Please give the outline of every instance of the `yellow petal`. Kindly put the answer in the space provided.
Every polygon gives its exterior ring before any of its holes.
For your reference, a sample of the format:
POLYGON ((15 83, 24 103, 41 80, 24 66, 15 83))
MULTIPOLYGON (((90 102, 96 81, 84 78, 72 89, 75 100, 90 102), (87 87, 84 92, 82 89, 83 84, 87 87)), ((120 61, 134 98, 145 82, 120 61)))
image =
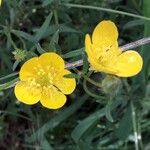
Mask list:
POLYGON ((22 81, 20 81, 15 87, 15 94, 18 100, 26 104, 31 105, 36 103, 40 100, 41 96, 41 89, 38 88, 34 86, 32 86, 31 88, 30 83, 22 81))
POLYGON ((142 57, 135 51, 131 50, 124 52, 118 57, 116 65, 115 64, 116 68, 120 71, 119 72, 115 74, 118 76, 123 77, 128 77, 133 76, 137 74, 141 71, 143 63, 142 57))
POLYGON ((99 23, 94 30, 92 37, 92 43, 95 44, 99 45, 103 43, 103 44, 105 43, 106 45, 110 45, 117 41, 118 37, 118 31, 116 26, 113 22, 109 21, 103 21, 99 23))
POLYGON ((62 93, 66 94, 70 94, 74 91, 76 86, 76 82, 74 78, 67 78, 63 77, 64 75, 71 74, 71 72, 67 70, 64 69, 60 74, 61 75, 57 76, 55 82, 54 80, 54 84, 62 93))
POLYGON ((39 65, 38 61, 38 57, 33 57, 35 58, 32 58, 25 62, 21 68, 20 72, 19 73, 20 80, 24 81, 31 77, 34 77, 35 76, 37 71, 38 71, 38 68, 37 68, 39 65))
POLYGON ((64 61, 60 56, 55 53, 51 52, 49 53, 45 53, 40 56, 39 59, 40 64, 42 64, 44 68, 45 67, 50 66, 55 68, 56 69, 64 69, 65 66, 64 61))
POLYGON ((42 97, 40 101, 43 106, 50 109, 57 109, 63 106, 66 102, 66 96, 55 88, 56 87, 52 87, 50 88, 45 88, 42 93, 42 97))
POLYGON ((101 64, 103 63, 99 63, 97 59, 96 60, 96 56, 93 51, 92 48, 91 40, 89 35, 87 33, 85 40, 85 49, 87 53, 88 57, 88 60, 91 66, 92 70, 103 72, 111 74, 115 74, 116 72, 116 70, 113 65, 111 66, 107 66, 109 65, 105 66, 101 64))
POLYGON ((92 46, 91 39, 89 35, 90 34, 86 34, 85 41, 85 50, 88 56, 88 58, 94 58, 95 57, 96 58, 93 51, 92 50, 92 46))
POLYGON ((2 0, 0 0, 0 5, 1 7, 2 0))

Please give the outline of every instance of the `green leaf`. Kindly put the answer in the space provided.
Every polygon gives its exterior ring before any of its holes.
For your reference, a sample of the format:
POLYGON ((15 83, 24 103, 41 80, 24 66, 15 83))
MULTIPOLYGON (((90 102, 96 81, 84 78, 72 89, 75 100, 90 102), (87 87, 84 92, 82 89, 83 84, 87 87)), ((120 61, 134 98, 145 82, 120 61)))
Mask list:
POLYGON ((44 7, 51 4, 54 0, 44 0, 42 6, 44 7))
POLYGON ((55 52, 56 48, 57 43, 58 45, 59 35, 59 31, 58 29, 52 37, 49 45, 49 50, 54 50, 55 52))
POLYGON ((3 49, 3 51, 0 46, 0 61, 4 64, 10 69, 12 69, 12 62, 9 56, 7 55, 6 50, 7 49, 3 49))
POLYGON ((20 78, 16 78, 6 83, 2 84, 0 84, 0 91, 3 90, 13 87, 19 79, 20 78))
POLYGON ((131 133, 132 125, 132 116, 131 112, 132 114, 131 110, 131 106, 128 106, 128 107, 124 115, 119 124, 119 126, 117 130, 116 128, 115 134, 118 138, 124 141, 127 137, 128 139, 129 134, 131 133))
POLYGON ((52 18, 53 13, 50 13, 46 18, 44 22, 40 28, 41 29, 38 29, 37 33, 35 35, 34 40, 36 43, 43 38, 43 36, 47 29, 49 25, 52 18))
POLYGON ((21 61, 16 60, 13 65, 13 71, 15 71, 15 69, 16 69, 20 62, 21 61))
POLYGON ((73 28, 70 27, 64 24, 59 24, 58 26, 54 25, 50 25, 47 29, 44 35, 44 37, 46 37, 53 34, 58 30, 59 30, 59 33, 82 33, 78 31, 73 28))
POLYGON ((114 122, 111 114, 111 103, 109 99, 108 102, 105 108, 105 113, 106 117, 110 122, 114 122))
POLYGON ((89 70, 89 64, 87 58, 88 57, 84 54, 82 55, 83 59, 83 73, 86 74, 89 70))
POLYGON ((13 28, 12 33, 18 36, 19 37, 21 37, 31 42, 34 42, 34 40, 33 36, 28 33, 22 31, 16 30, 14 30, 13 28))
POLYGON ((64 77, 69 78, 74 78, 78 79, 82 77, 81 76, 77 74, 73 73, 69 74, 64 75, 64 77))
POLYGON ((89 96, 86 95, 82 96, 82 97, 77 100, 79 101, 77 101, 69 107, 61 111, 60 111, 58 115, 51 119, 40 128, 36 131, 35 131, 33 135, 30 136, 32 137, 28 137, 27 140, 28 142, 32 142, 36 140, 37 139, 39 135, 43 135, 48 131, 53 129, 58 126, 61 122, 65 120, 78 110, 84 103, 88 98, 88 97, 89 96))
POLYGON ((141 25, 144 25, 144 21, 140 19, 136 19, 138 20, 133 20, 129 22, 126 23, 123 27, 124 31, 126 29, 134 28, 133 27, 141 25))
POLYGON ((19 72, 15 72, 13 73, 12 73, 3 77, 0 77, 0 81, 13 77, 19 74, 17 73, 19 72))
POLYGON ((46 138, 43 138, 45 139, 41 142, 41 146, 43 150, 53 150, 53 149, 46 138))
MULTIPOLYGON (((79 141, 89 128, 95 124, 95 122, 101 118, 101 117, 105 116, 105 108, 103 108, 99 110, 91 114, 91 115, 80 122, 79 123, 72 132, 71 136, 72 136, 73 139, 77 144, 79 141)), ((120 106, 121 101, 119 100, 117 100, 113 102, 112 105, 111 110, 115 109, 119 104, 120 106)))
MULTIPOLYGON (((150 45, 144 45, 141 52, 144 60, 144 64, 142 73, 143 75, 143 79, 145 76, 145 81, 149 80, 147 79, 148 77, 144 74, 146 73, 148 68, 146 68, 147 64, 149 64, 150 62, 150 57, 149 53, 150 45)), ((150 18, 150 8, 149 10, 150 6, 150 1, 148 0, 144 0, 143 3, 143 7, 144 15, 150 18)), ((146 21, 144 23, 144 37, 146 37, 150 36, 150 29, 149 31, 150 26, 150 22, 146 21)))
POLYGON ((38 42, 38 44, 36 44, 37 51, 41 54, 45 53, 44 48, 43 50, 41 46, 38 42))
POLYGON ((83 54, 84 50, 84 48, 79 48, 81 49, 74 50, 67 53, 63 55, 63 58, 66 58, 64 59, 69 58, 73 58, 77 56, 81 56, 83 54))

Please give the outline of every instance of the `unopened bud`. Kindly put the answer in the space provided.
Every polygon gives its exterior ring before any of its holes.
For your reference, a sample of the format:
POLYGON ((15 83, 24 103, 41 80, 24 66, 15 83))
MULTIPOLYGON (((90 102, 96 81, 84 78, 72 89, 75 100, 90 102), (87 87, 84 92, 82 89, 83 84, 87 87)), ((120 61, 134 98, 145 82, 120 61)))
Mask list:
POLYGON ((25 50, 19 49, 17 49, 13 52, 15 60, 19 61, 23 61, 26 57, 27 56, 27 52, 25 50))
POLYGON ((122 84, 121 79, 115 76, 108 75, 102 80, 102 84, 100 85, 102 85, 102 89, 104 93, 110 95, 110 96, 114 96, 117 95, 122 87, 122 84))

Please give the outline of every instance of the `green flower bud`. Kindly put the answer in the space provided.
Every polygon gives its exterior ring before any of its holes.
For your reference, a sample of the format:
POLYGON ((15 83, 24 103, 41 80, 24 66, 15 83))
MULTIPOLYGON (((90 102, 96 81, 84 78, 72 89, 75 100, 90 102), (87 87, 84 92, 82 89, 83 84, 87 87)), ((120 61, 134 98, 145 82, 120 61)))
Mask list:
POLYGON ((107 94, 111 96, 116 96, 120 91, 122 87, 122 84, 121 79, 115 76, 108 75, 102 80, 102 84, 101 84, 103 92, 106 94, 107 94))
POLYGON ((26 57, 27 55, 27 51, 21 49, 17 49, 13 52, 15 60, 19 61, 23 61, 26 57))

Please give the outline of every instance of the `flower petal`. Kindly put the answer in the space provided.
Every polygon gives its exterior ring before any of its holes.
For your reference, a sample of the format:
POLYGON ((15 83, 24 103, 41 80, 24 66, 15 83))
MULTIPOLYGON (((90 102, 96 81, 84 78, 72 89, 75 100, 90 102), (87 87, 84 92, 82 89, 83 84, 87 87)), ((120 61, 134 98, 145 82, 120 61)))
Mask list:
POLYGON ((41 96, 41 89, 34 86, 31 87, 29 83, 28 82, 20 81, 20 82, 16 84, 15 89, 15 94, 18 100, 26 104, 31 105, 36 103, 40 100, 41 96))
POLYGON ((115 74, 118 76, 123 77, 128 77, 133 76, 137 74, 141 71, 143 63, 142 57, 135 51, 131 50, 124 52, 118 57, 116 65, 115 64, 116 68, 120 71, 119 72, 115 74))
POLYGON ((52 88, 47 88, 43 89, 43 92, 42 97, 40 101, 43 106, 50 109, 57 109, 63 106, 66 102, 66 96, 55 88, 56 87, 50 87, 52 88))
POLYGON ((89 58, 90 57, 94 57, 93 53, 92 52, 91 45, 92 45, 90 36, 88 35, 90 34, 86 34, 85 41, 85 50, 89 58))
POLYGON ((61 72, 61 75, 57 76, 55 82, 54 80, 54 84, 62 93, 66 94, 70 94, 74 91, 76 86, 76 82, 74 78, 69 78, 63 77, 64 75, 71 74, 71 72, 65 69, 61 72))
POLYGON ((99 23, 94 30, 92 37, 92 43, 94 44, 101 45, 103 42, 103 44, 106 43, 106 45, 110 45, 117 41, 118 37, 118 31, 116 26, 113 22, 109 21, 103 21, 99 23))
POLYGON ((55 53, 51 52, 47 53, 45 53, 40 56, 39 59, 40 64, 44 66, 42 67, 45 67, 50 66, 55 68, 56 69, 64 69, 65 66, 64 61, 60 56, 55 53))
POLYGON ((113 65, 109 66, 108 65, 106 66, 102 65, 102 63, 99 63, 97 59, 96 60, 96 55, 93 53, 92 48, 91 40, 89 35, 87 33, 85 40, 85 49, 87 53, 88 57, 88 60, 91 66, 91 69, 94 70, 107 73, 111 74, 115 74, 117 72, 113 65))
POLYGON ((39 57, 35 57, 30 59, 24 63, 20 70, 19 75, 21 81, 25 81, 29 79, 30 77, 34 77, 37 71, 36 67, 37 68, 38 65, 39 67, 38 58, 39 57))

